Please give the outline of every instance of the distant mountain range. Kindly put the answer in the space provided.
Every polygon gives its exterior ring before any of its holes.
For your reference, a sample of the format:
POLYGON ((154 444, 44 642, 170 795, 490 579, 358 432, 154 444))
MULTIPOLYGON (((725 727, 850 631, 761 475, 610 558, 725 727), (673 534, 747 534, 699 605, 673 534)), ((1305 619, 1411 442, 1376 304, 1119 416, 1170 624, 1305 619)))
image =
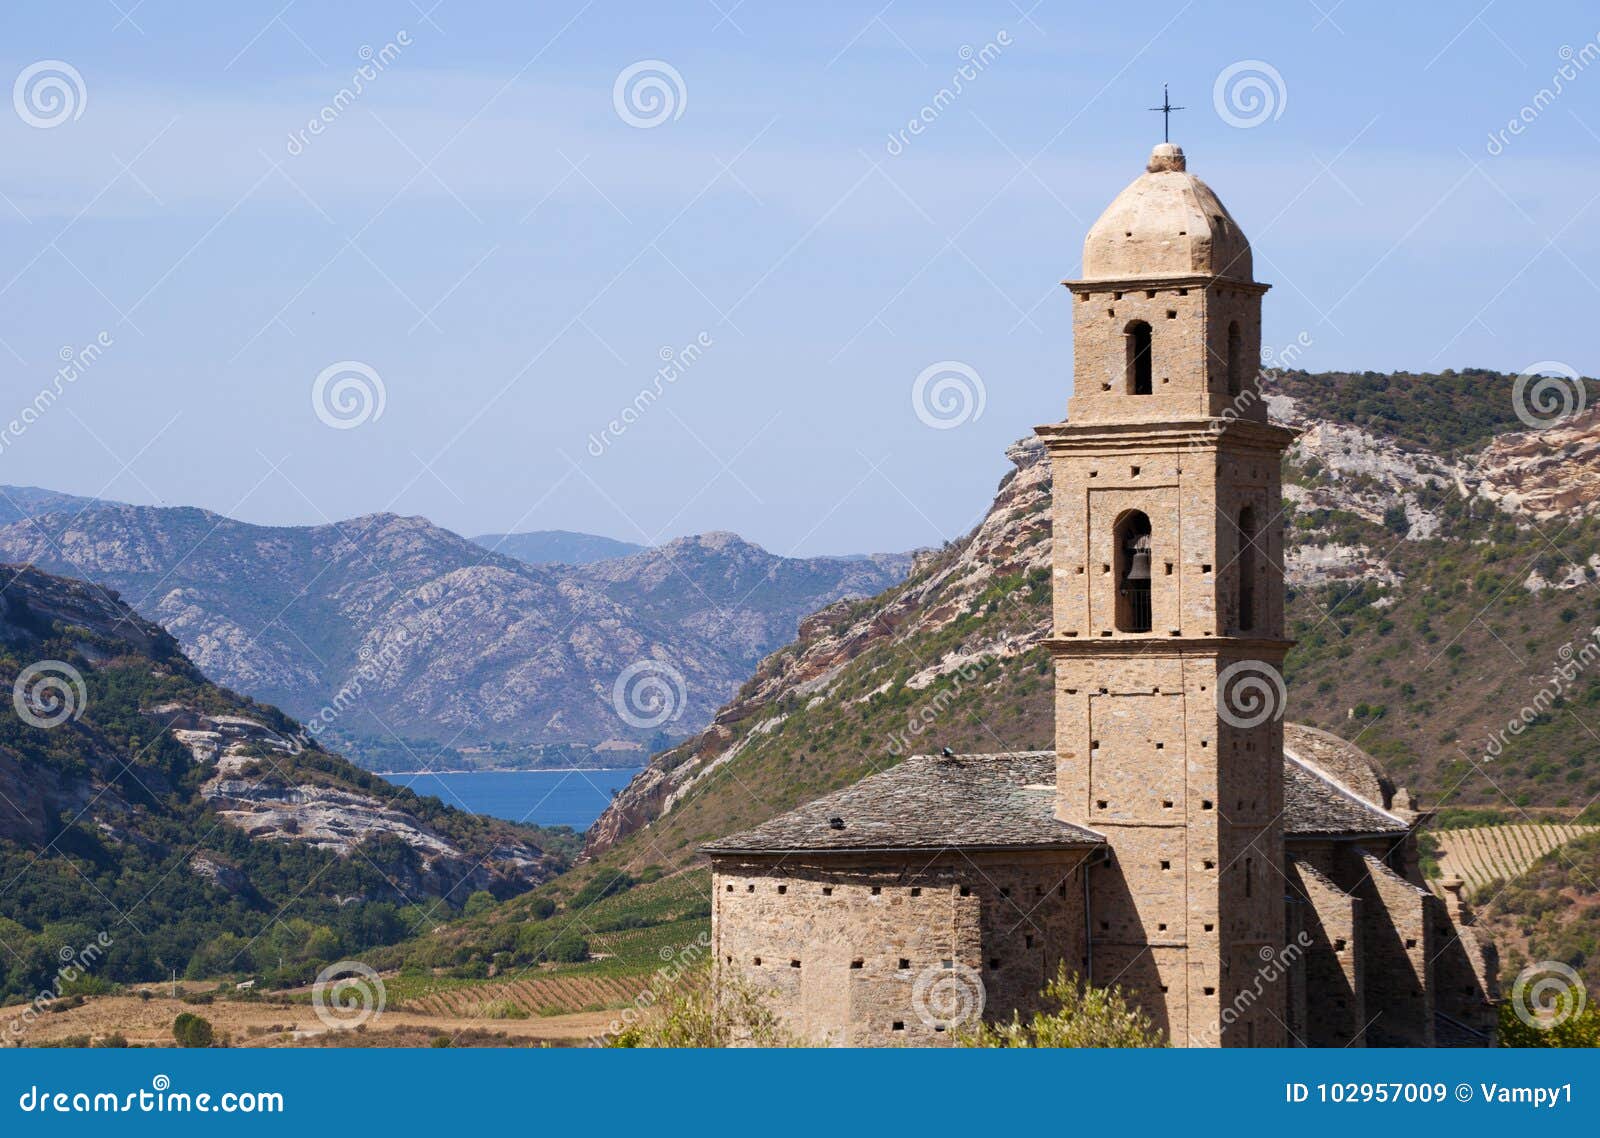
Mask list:
MULTIPOLYGON (((195 508, 132 506, 0 486, 0 500, 26 516, 0 527, 0 560, 94 581, 116 590, 141 615, 166 627, 209 678, 307 719, 326 741, 375 769, 458 768, 462 766, 615 765, 700 729, 770 651, 793 639, 802 616, 844 597, 873 595, 904 577, 910 557, 790 558, 775 556, 731 534, 707 534, 585 565, 532 563, 468 540, 423 518, 376 514, 324 526, 264 528, 195 508)), ((511 535, 500 547, 544 556, 551 535, 511 535)), ((593 552, 606 538, 558 535, 571 549, 593 552)))
POLYGON ((543 530, 509 534, 482 534, 471 539, 474 543, 499 553, 533 564, 551 564, 584 565, 603 560, 623 557, 646 550, 646 546, 602 536, 561 530, 543 530))

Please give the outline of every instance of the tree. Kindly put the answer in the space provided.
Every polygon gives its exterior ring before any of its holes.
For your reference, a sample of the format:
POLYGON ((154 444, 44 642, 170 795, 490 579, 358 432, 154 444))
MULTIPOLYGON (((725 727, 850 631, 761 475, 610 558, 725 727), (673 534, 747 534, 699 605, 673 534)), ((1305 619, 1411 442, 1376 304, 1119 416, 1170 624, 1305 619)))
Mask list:
POLYGON ((569 931, 561 934, 547 945, 539 955, 545 961, 561 963, 578 963, 589 959, 589 945, 585 939, 569 931))
POLYGON ((1165 1041, 1148 1016, 1129 1003, 1119 987, 1097 988, 1081 981, 1061 963, 1055 978, 1041 991, 1042 998, 1053 1010, 1039 1010, 1025 1023, 1015 1011, 1009 1023, 979 1025, 974 1031, 957 1036, 960 1046, 985 1048, 1136 1048, 1165 1046, 1165 1041))
POLYGON ((489 911, 495 906, 496 900, 492 893, 485 890, 480 890, 472 893, 465 902, 462 912, 464 917, 474 917, 489 911))
POLYGON ((173 1035, 179 1046, 185 1048, 210 1048, 214 1040, 214 1031, 210 1022, 200 1016, 185 1012, 178 1015, 173 1023, 173 1035))

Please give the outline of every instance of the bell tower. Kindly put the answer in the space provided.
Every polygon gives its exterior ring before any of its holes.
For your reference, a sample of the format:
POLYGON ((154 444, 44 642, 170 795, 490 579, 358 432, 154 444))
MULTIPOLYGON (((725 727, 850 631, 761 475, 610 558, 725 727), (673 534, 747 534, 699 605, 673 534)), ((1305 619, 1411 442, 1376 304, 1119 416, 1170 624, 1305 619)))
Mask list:
POLYGON ((1154 149, 1146 170, 1112 202, 1085 239, 1082 280, 1070 280, 1074 335, 1074 388, 1066 422, 1038 428, 1051 456, 1053 483, 1057 816, 1105 835, 1110 861, 1092 872, 1088 912, 1089 978, 1129 990, 1177 1046, 1283 1046, 1287 984, 1256 984, 1262 965, 1285 944, 1282 837, 1283 598, 1280 461, 1293 432, 1269 424, 1257 381, 1263 284, 1254 282, 1249 243, 1211 188, 1188 172, 1182 149, 1165 142, 1154 149))

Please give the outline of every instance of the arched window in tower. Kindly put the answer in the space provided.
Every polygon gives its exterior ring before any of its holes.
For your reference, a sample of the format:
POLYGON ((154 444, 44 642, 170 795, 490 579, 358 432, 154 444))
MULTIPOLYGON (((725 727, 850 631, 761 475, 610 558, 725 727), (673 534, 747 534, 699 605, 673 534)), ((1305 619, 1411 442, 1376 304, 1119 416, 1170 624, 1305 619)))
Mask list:
POLYGON ((1152 395, 1152 370, 1151 329, 1149 324, 1143 321, 1132 321, 1125 327, 1127 393, 1134 395, 1152 395))
POLYGON ((1117 588, 1115 622, 1118 632, 1150 632, 1152 625, 1151 585, 1152 548, 1150 519, 1142 511, 1129 511, 1118 520, 1114 533, 1116 552, 1115 564, 1117 588))
POLYGON ((1227 350, 1226 361, 1228 394, 1233 397, 1242 394, 1244 365, 1243 356, 1242 335, 1237 320, 1229 323, 1227 335, 1227 350))
POLYGON ((1240 511, 1238 519, 1238 629, 1246 633, 1255 629, 1256 585, 1256 564, 1258 553, 1255 543, 1257 538, 1258 530, 1254 508, 1247 506, 1240 511))

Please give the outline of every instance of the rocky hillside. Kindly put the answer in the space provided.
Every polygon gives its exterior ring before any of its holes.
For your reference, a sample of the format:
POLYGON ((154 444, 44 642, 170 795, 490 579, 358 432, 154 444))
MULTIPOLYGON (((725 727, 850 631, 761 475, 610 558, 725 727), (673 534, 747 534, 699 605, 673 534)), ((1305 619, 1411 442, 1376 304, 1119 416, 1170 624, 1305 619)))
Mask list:
POLYGON ((1502 991, 1511 992, 1517 974, 1530 963, 1557 960, 1577 970, 1591 996, 1600 989, 1600 834, 1590 833, 1549 852, 1535 862, 1528 871, 1507 881, 1492 881, 1479 888, 1481 918, 1500 950, 1502 991))
POLYGON ((593 563, 582 575, 639 618, 672 628, 684 637, 722 646, 747 663, 737 680, 742 682, 765 654, 794 638, 801 618, 840 599, 869 597, 905 577, 911 565, 911 555, 894 554, 852 558, 828 557, 802 558, 778 557, 728 532, 715 532, 680 539, 627 556, 593 563))
POLYGON ((339 953, 397 939, 448 915, 479 890, 505 899, 553 877, 574 850, 571 835, 486 819, 395 787, 307 741, 300 725, 277 710, 209 684, 166 631, 144 620, 102 588, 24 568, 0 566, 0 813, 0 939, 12 951, 0 960, 0 997, 45 985, 63 945, 83 946, 102 929, 115 942, 98 974, 107 979, 157 979, 206 959, 198 974, 213 975, 220 944, 247 960, 260 940, 293 966, 337 959, 339 953))
POLYGON ((96 505, 0 526, 0 558, 96 581, 120 591, 140 614, 167 627, 210 678, 287 709, 376 769, 466 764, 441 750, 498 745, 500 757, 519 758, 516 747, 680 737, 703 726, 763 656, 792 637, 801 616, 840 596, 875 594, 903 574, 907 559, 779 558, 730 535, 707 535, 589 566, 535 565, 491 551, 420 518, 378 514, 324 526, 275 528, 250 525, 197 509, 96 505), (640 696, 615 697, 624 673, 647 685, 640 696))
MULTIPOLYGON (((1515 413, 1511 376, 1474 372, 1424 376, 1276 374, 1267 379, 1274 414, 1303 431, 1286 460, 1285 510, 1291 633, 1300 642, 1288 663, 1291 717, 1357 740, 1428 804, 1561 807, 1573 814, 1600 794, 1600 666, 1565 680, 1501 746, 1490 741, 1549 685, 1554 670, 1584 655, 1600 617, 1593 567, 1600 566, 1600 459, 1594 411, 1542 431, 1529 431, 1515 413)), ((662 754, 621 793, 588 835, 587 854, 635 864, 686 864, 698 843, 748 825, 923 750, 1026 750, 1053 745, 1048 655, 1038 644, 1049 627, 1049 483, 1041 448, 1029 439, 1008 452, 1013 464, 985 521, 967 538, 919 559, 907 581, 865 602, 839 603, 804 621, 799 641, 770 656, 704 733, 662 754)))

